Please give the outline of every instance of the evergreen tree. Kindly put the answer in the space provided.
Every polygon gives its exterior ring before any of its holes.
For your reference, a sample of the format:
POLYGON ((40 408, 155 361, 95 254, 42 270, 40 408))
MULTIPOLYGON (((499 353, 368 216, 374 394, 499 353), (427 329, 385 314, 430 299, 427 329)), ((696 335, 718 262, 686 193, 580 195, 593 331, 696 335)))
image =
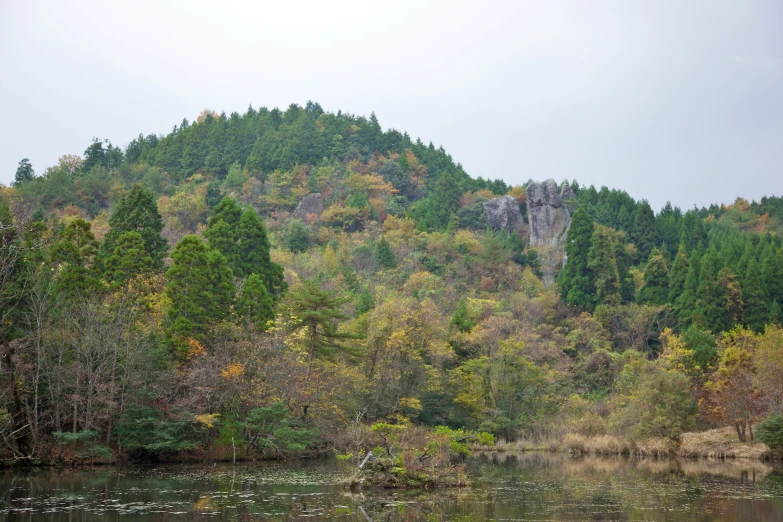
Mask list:
POLYGON ((238 316, 247 322, 253 324, 260 330, 266 330, 269 321, 273 321, 275 317, 272 297, 261 277, 257 274, 251 274, 244 282, 240 294, 236 297, 235 306, 235 311, 238 316))
POLYGON ((764 293, 761 284, 761 280, 759 275, 758 264, 755 259, 751 257, 748 262, 746 274, 742 282, 743 316, 745 324, 751 329, 758 332, 762 331, 767 319, 768 308, 763 299, 764 293))
POLYGON ((31 181, 35 178, 35 174, 31 163, 28 158, 23 158, 19 163, 15 175, 15 179, 11 186, 18 186, 23 183, 31 181))
POLYGON ((285 243, 287 248, 292 252, 296 253, 303 252, 312 244, 309 227, 300 220, 296 219, 291 221, 287 230, 285 243))
POLYGON ((640 290, 636 300, 641 304, 660 305, 668 303, 669 291, 669 274, 665 259, 658 249, 654 248, 651 254, 644 272, 644 278, 645 284, 640 290))
POLYGON ((679 322, 684 325, 690 325, 692 321, 695 308, 698 296, 699 280, 698 272, 695 265, 696 261, 690 263, 685 281, 683 285, 683 290, 676 299, 675 306, 678 314, 679 322))
POLYGON ((724 320, 723 329, 728 329, 737 324, 742 324, 743 318, 744 305, 741 285, 738 278, 727 266, 718 271, 717 284, 724 302, 723 310, 724 316, 724 320))
POLYGON ((681 243, 671 268, 669 275, 669 285, 668 302, 674 304, 684 290, 687 277, 690 265, 684 244, 681 243))
POLYGON ((57 287, 61 291, 72 296, 81 295, 96 290, 101 286, 98 276, 99 265, 97 256, 99 244, 91 230, 91 224, 81 218, 77 218, 69 224, 61 234, 59 239, 54 245, 51 252, 52 261, 60 265, 57 287))
POLYGON ((141 235, 144 245, 144 249, 152 259, 153 267, 157 270, 163 269, 163 260, 167 253, 168 243, 166 239, 162 237, 163 222, 153 194, 145 189, 141 185, 135 184, 127 196, 119 201, 116 209, 109 220, 110 230, 106 235, 102 247, 102 257, 105 259, 113 254, 119 237, 126 232, 137 232, 141 235))
POLYGON ((774 301, 783 302, 783 248, 777 247, 773 244, 768 244, 764 249, 761 262, 761 275, 764 287, 766 291, 768 302, 774 301))
POLYGON ((397 263, 396 257, 389 244, 385 238, 381 238, 376 244, 373 254, 376 269, 382 269, 386 268, 391 269, 396 267, 397 263))
POLYGON ((284 268, 271 260, 271 248, 265 226, 259 215, 252 207, 247 207, 241 216, 236 230, 237 238, 236 273, 240 277, 257 274, 265 284, 267 289, 274 299, 279 298, 288 286, 284 279, 284 268))
POLYGON ((588 256, 588 268, 592 271, 595 290, 600 303, 612 305, 618 305, 622 303, 621 288, 621 279, 615 254, 615 245, 611 234, 607 227, 597 226, 594 231, 588 256))
POLYGON ((400 195, 408 197, 410 189, 410 181, 409 177, 395 160, 387 160, 377 173, 382 176, 384 180, 392 184, 398 191, 400 195))
POLYGON ((170 304, 167 315, 167 336, 172 347, 184 355, 188 348, 190 339, 202 341, 210 326, 228 318, 234 292, 233 276, 224 256, 216 250, 209 248, 198 237, 191 235, 183 238, 175 247, 172 253, 172 264, 166 273, 166 291, 170 304))
POLYGON ((567 261, 559 273, 558 281, 561 294, 568 304, 580 306, 590 310, 595 306, 595 290, 592 271, 588 264, 592 238, 595 228, 593 222, 585 208, 580 206, 573 215, 565 246, 567 261))
POLYGON ((768 320, 769 324, 774 324, 779 325, 783 324, 783 314, 780 307, 778 301, 773 301, 768 315, 769 319, 768 320))
POLYGON ((371 294, 366 288, 359 293, 357 301, 356 313, 357 317, 363 314, 372 310, 375 306, 373 298, 371 294))
POLYGON ((143 238, 139 232, 132 231, 121 234, 111 255, 106 259, 104 269, 107 281, 114 287, 123 287, 133 278, 143 273, 153 270, 154 263, 144 247, 143 238))
POLYGON ((459 301, 458 306, 451 320, 451 324, 457 327, 458 330, 465 333, 469 333, 474 328, 474 324, 470 318, 465 297, 461 297, 459 301))
POLYGON ((695 305, 693 315, 695 324, 703 328, 708 328, 715 332, 724 331, 728 326, 729 322, 725 308, 726 296, 718 282, 718 257, 717 252, 713 246, 703 257, 699 277, 699 284, 697 288, 695 305))
POLYGON ((654 214, 648 202, 644 200, 639 203, 633 223, 633 232, 630 236, 638 250, 641 259, 648 259, 653 248, 659 244, 660 238, 656 226, 654 214))
POLYGON ((431 209, 438 227, 442 229, 446 228, 452 215, 456 213, 459 207, 458 203, 462 193, 458 185, 457 178, 450 172, 448 171, 441 174, 435 185, 431 200, 431 209))

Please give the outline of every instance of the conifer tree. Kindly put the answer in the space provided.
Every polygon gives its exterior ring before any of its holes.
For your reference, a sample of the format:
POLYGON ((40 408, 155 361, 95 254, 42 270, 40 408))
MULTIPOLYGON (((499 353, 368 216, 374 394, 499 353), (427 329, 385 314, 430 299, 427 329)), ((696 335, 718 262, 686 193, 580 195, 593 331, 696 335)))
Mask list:
POLYGON ((668 302, 674 304, 684 290, 686 280, 690 265, 684 244, 681 243, 673 262, 672 267, 669 273, 669 285, 668 302))
POLYGON ((695 265, 696 261, 690 263, 685 281, 683 285, 683 290, 676 299, 675 305, 680 323, 684 325, 690 325, 693 319, 694 309, 698 298, 699 280, 698 272, 695 265))
POLYGON ((761 261, 761 275, 763 283, 767 296, 769 302, 776 301, 783 302, 783 248, 777 247, 773 244, 768 244, 764 249, 761 261))
POLYGON ((660 241, 656 226, 654 214, 648 202, 643 200, 638 206, 633 224, 633 231, 631 237, 639 252, 641 259, 648 259, 652 250, 660 241))
POLYGON ((253 324, 261 331, 266 330, 268 322, 274 320, 274 312, 272 296, 268 291, 261 277, 257 274, 251 274, 243 283, 241 291, 237 296, 235 302, 235 311, 238 316, 247 322, 253 324))
POLYGON ((462 194, 455 176, 451 172, 447 171, 440 175, 435 185, 431 201, 432 207, 432 211, 440 229, 446 228, 452 215, 457 212, 459 200, 462 194))
POLYGON ((558 281, 561 294, 567 303, 583 307, 591 311, 595 305, 595 288, 593 284, 593 274, 591 269, 588 265, 589 253, 591 246, 592 236, 595 228, 592 220, 584 207, 579 207, 573 215, 566 241, 565 248, 567 260, 558 277, 558 281))
POLYGON ((118 288, 127 285, 128 281, 141 274, 153 270, 154 262, 145 249, 143 238, 139 232, 131 231, 120 235, 111 256, 105 261, 104 268, 107 280, 113 287, 118 288))
POLYGON ((658 249, 654 248, 651 253, 644 274, 645 285, 640 289, 637 300, 641 304, 660 305, 668 303, 669 289, 669 272, 664 257, 658 249))
POLYGON ((216 250, 210 248, 196 236, 191 235, 183 238, 175 247, 172 253, 172 265, 166 273, 166 291, 170 304, 167 316, 168 320, 167 336, 173 347, 180 352, 187 350, 189 339, 202 340, 210 326, 228 318, 234 292, 233 276, 224 256, 216 250))
POLYGON ((696 324, 703 328, 710 328, 714 333, 726 329, 729 323, 725 307, 726 297, 722 289, 718 284, 718 257, 717 252, 713 246, 702 258, 701 267, 693 317, 696 324))
POLYGON ((606 227, 598 226, 594 231, 588 256, 588 265, 594 276, 593 280, 597 298, 604 304, 617 305, 622 303, 621 288, 621 280, 615 253, 615 245, 610 232, 606 227))
POLYGON ((100 282, 97 276, 99 272, 98 252, 99 244, 91 230, 91 224, 83 219, 77 218, 69 224, 61 234, 59 239, 54 245, 51 252, 52 261, 60 265, 60 269, 57 286, 59 290, 69 295, 83 295, 100 287, 100 282))
POLYGON ((396 257, 389 244, 385 238, 381 238, 376 244, 373 255, 376 269, 395 268, 397 264, 396 257))
POLYGON ((363 314, 372 310, 375 306, 373 298, 371 293, 367 289, 363 289, 359 294, 357 300, 356 313, 357 317, 363 314))
POLYGON ((105 236, 102 247, 102 255, 104 259, 112 255, 119 237, 126 232, 138 232, 142 237, 144 248, 152 260, 153 266, 156 270, 162 269, 168 246, 167 240, 162 237, 163 222, 153 194, 137 183, 125 198, 120 200, 115 211, 109 220, 110 230, 105 236))
POLYGON ((459 301, 458 306, 451 320, 451 324, 457 327, 458 330, 462 332, 468 333, 473 329, 474 325, 470 318, 465 297, 462 297, 459 301))
POLYGON ((35 175, 33 167, 28 158, 23 158, 19 163, 15 175, 15 179, 11 186, 18 186, 23 183, 31 181, 35 179, 35 175))
POLYGON ((743 316, 744 322, 749 328, 757 332, 762 330, 766 322, 769 309, 763 299, 764 292, 761 286, 761 282, 759 274, 758 264, 752 256, 748 261, 746 274, 742 282, 743 316))

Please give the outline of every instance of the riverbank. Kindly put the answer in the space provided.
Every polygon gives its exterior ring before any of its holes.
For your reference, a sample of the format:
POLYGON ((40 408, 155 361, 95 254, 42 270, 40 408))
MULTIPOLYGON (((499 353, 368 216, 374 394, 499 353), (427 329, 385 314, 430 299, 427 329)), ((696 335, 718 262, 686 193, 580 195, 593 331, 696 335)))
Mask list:
MULTIPOLYGON (((767 445, 757 441, 751 442, 740 442, 733 428, 727 427, 699 432, 684 433, 679 444, 665 438, 651 438, 633 441, 612 435, 600 435, 586 436, 575 433, 566 433, 563 437, 535 440, 518 439, 514 441, 498 440, 492 450, 496 452, 562 452, 583 455, 608 456, 617 455, 632 455, 640 457, 718 458, 723 459, 783 460, 783 452, 773 452, 767 445)), ((473 446, 473 450, 483 450, 478 446, 473 446)))

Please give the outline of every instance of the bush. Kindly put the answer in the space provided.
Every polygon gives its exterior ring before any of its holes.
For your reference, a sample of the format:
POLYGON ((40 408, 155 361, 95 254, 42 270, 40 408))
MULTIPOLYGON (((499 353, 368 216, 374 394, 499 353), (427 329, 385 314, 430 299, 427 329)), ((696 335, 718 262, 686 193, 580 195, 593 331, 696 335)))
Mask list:
POLYGON ((111 449, 96 442, 98 434, 95 430, 84 430, 75 433, 71 432, 54 432, 53 435, 59 446, 69 447, 73 449, 77 458, 84 459, 98 458, 103 460, 107 460, 111 459, 111 449))
POLYGON ((764 443, 772 449, 783 449, 783 415, 778 414, 769 417, 757 426, 756 436, 758 440, 764 443))

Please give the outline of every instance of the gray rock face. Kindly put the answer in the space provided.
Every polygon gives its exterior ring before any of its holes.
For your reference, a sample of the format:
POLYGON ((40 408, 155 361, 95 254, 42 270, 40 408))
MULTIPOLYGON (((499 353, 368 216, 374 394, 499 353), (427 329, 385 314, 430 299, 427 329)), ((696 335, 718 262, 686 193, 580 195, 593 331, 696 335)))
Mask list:
POLYGON ((308 214, 312 214, 319 217, 324 211, 324 207, 322 194, 318 193, 311 193, 304 197, 298 204, 291 217, 295 219, 305 220, 308 214))
POLYGON ((550 245, 555 246, 563 244, 570 222, 570 212, 564 205, 564 199, 568 200, 574 197, 573 191, 565 184, 562 193, 558 191, 557 184, 551 179, 544 182, 533 182, 527 188, 527 202, 530 227, 530 244, 534 246, 543 245, 550 245))
POLYGON ((522 229, 524 225, 523 217, 520 211, 518 202, 514 197, 507 195, 483 202, 483 208, 488 221, 493 228, 506 231, 508 233, 522 229))
POLYGON ((558 191, 557 185, 554 180, 550 179, 543 182, 534 182, 527 186, 527 203, 530 228, 530 246, 539 247, 540 258, 545 284, 552 284, 559 269, 565 261, 565 252, 564 248, 566 236, 570 225, 570 210, 576 197, 569 185, 564 185, 562 191, 558 191))

